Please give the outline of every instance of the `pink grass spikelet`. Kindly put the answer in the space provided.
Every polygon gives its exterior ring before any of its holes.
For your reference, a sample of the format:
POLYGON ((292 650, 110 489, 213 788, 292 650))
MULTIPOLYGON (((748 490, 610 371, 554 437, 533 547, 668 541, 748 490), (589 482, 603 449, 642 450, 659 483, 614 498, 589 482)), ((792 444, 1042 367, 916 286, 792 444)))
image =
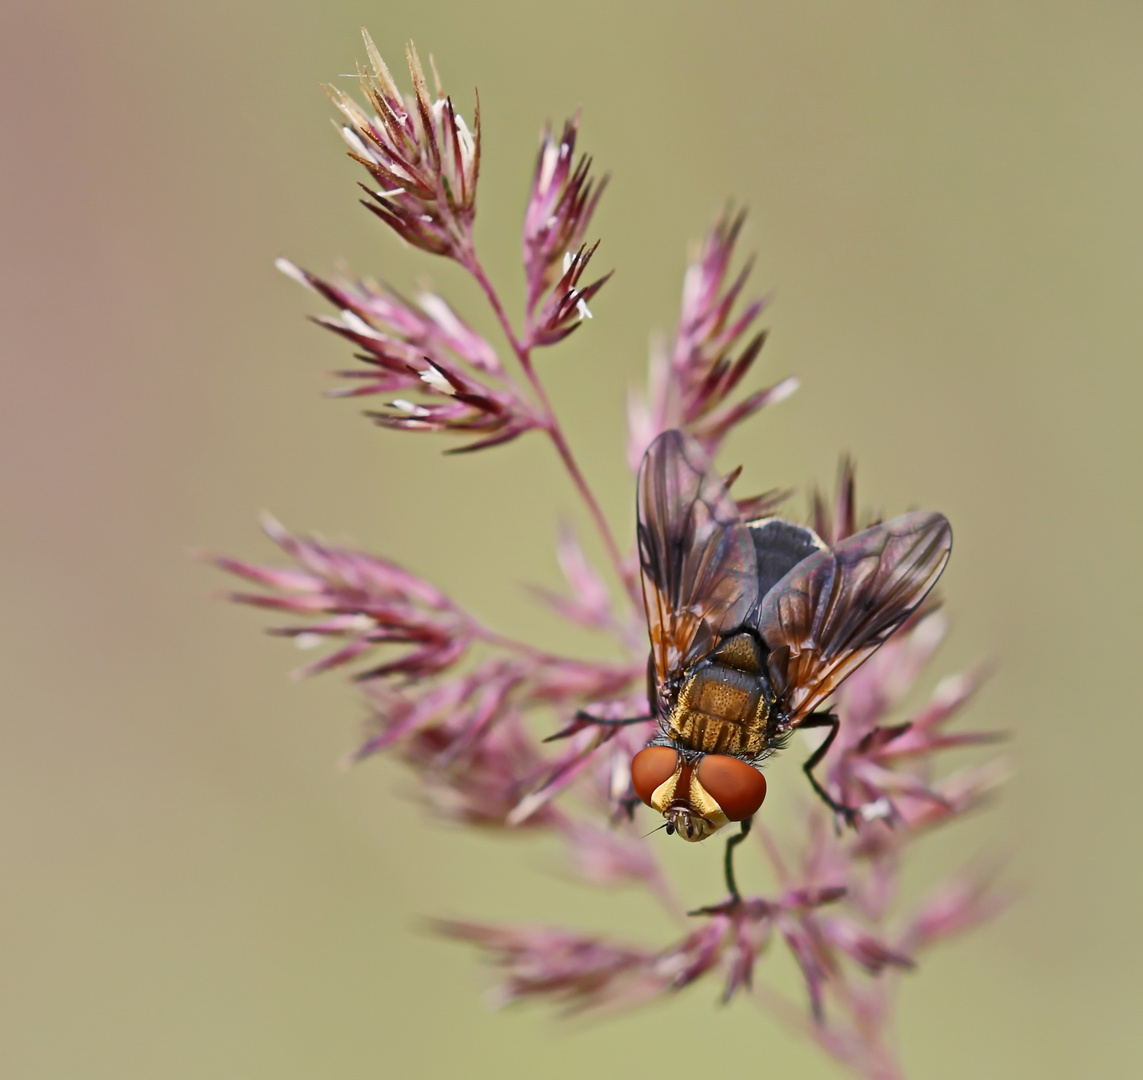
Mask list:
POLYGON ((611 276, 611 272, 581 288, 579 282, 598 245, 598 241, 589 248, 582 244, 575 253, 569 252, 563 260, 563 275, 556 283, 549 298, 542 307, 529 339, 536 346, 554 345, 568 336, 580 326, 583 320, 593 318, 588 304, 611 276))
POLYGON ((748 1000, 806 1036, 855 1074, 875 1080, 904 1078, 893 1033, 902 972, 923 966, 925 951, 994 917, 1006 904, 987 859, 946 875, 918 905, 903 901, 901 880, 919 840, 985 806, 1007 775, 1003 761, 973 758, 950 772, 946 751, 979 753, 998 736, 955 726, 985 680, 986 667, 946 676, 922 696, 948 624, 930 589, 949 554, 951 531, 942 514, 923 512, 860 524, 853 463, 843 457, 834 495, 811 491, 809 522, 786 520, 789 490, 730 494, 741 470, 711 463, 729 432, 797 389, 791 376, 761 390, 747 386, 766 337, 757 324, 767 301, 745 297, 752 263, 732 272, 745 214, 725 211, 686 270, 676 335, 653 347, 647 387, 628 402, 627 459, 641 480, 631 499, 636 542, 621 545, 577 460, 534 362, 534 349, 556 345, 592 315, 589 305, 609 277, 585 277, 598 244, 585 235, 608 179, 595 180, 588 157, 575 158, 579 116, 557 138, 545 128, 525 207, 522 244, 525 297, 514 317, 484 267, 473 234, 480 155, 479 112, 470 129, 438 85, 432 98, 415 48, 406 51, 414 93, 403 96, 367 33, 368 69, 359 73, 368 108, 330 88, 351 156, 369 171, 368 208, 414 248, 454 260, 479 288, 504 338, 490 343, 447 298, 426 290, 412 297, 367 279, 318 277, 281 258, 277 267, 334 307, 312 320, 349 342, 358 361, 334 396, 385 398, 368 416, 389 431, 446 432, 467 438, 460 450, 481 450, 533 431, 552 448, 595 529, 604 564, 597 567, 569 525, 558 530, 555 553, 566 587, 532 591, 550 613, 607 644, 606 660, 563 654, 488 625, 428 581, 388 558, 263 524, 286 564, 268 565, 220 555, 209 561, 246 584, 229 599, 280 614, 286 623, 269 632, 328 651, 295 673, 349 672, 368 717, 351 764, 385 753, 403 764, 431 818, 464 827, 554 837, 562 846, 568 869, 586 887, 640 889, 680 927, 666 940, 627 942, 563 927, 438 921, 439 933, 478 946, 494 975, 493 1003, 546 1002, 566 1013, 611 1014, 707 984, 738 1009, 748 1000), (698 910, 686 910, 658 846, 675 830, 693 841, 740 822, 726 848, 721 888, 698 910), (804 738, 812 790, 770 796, 795 800, 791 827, 780 834, 768 826, 764 755, 804 738), (759 752, 705 742, 708 721, 769 724, 759 752), (762 863, 767 884, 752 896, 738 890, 732 858, 762 863), (779 992, 769 975, 774 952, 801 973, 796 993, 779 992), (701 730, 691 746, 671 724, 691 679, 697 696, 678 713, 701 730), (802 714, 778 709, 791 687, 807 700, 824 687, 802 714), (783 544, 797 548, 780 573, 766 562, 783 544), (650 832, 644 802, 668 819, 650 832), (807 630, 795 617, 802 608, 822 617, 807 630), (731 698, 755 710, 729 716, 731 698))
POLYGON ((213 560, 218 567, 270 590, 263 593, 231 593, 230 598, 238 602, 279 611, 315 621, 270 631, 300 641, 304 646, 326 641, 347 641, 329 655, 297 671, 297 677, 308 676, 358 660, 378 646, 390 644, 412 646, 403 655, 354 676, 360 680, 396 675, 418 678, 439 674, 457 663, 477 635, 473 624, 442 592, 388 560, 360 552, 294 536, 271 517, 263 522, 266 534, 296 562, 298 569, 269 568, 221 556, 213 560))
POLYGON ((753 329, 767 302, 753 299, 738 315, 732 314, 753 268, 749 261, 728 287, 726 281, 737 240, 745 219, 745 211, 734 214, 728 209, 708 234, 703 247, 685 272, 679 323, 671 350, 659 341, 651 351, 649 388, 645 396, 633 393, 629 401, 628 464, 636 472, 648 446, 660 433, 674 428, 688 431, 712 456, 730 430, 766 406, 779 403, 797 390, 797 379, 787 378, 767 389, 756 391, 735 403, 729 400, 755 362, 766 340, 766 332, 753 329))
POLYGON ((561 140, 556 143, 549 126, 543 132, 531 192, 525 214, 523 233, 523 261, 527 287, 526 316, 529 321, 541 299, 559 278, 566 278, 569 271, 567 260, 577 248, 582 252, 586 230, 608 182, 606 176, 597 183, 590 175, 592 161, 584 154, 573 167, 579 114, 565 124, 561 140))
POLYGON ((417 50, 410 42, 405 51, 414 92, 410 98, 402 95, 367 31, 362 31, 372 70, 358 66, 360 87, 373 112, 372 117, 348 94, 332 86, 324 89, 347 122, 340 128, 351 158, 367 168, 373 184, 361 186, 370 198, 362 203, 410 244, 430 253, 460 258, 471 246, 481 146, 479 102, 475 106, 472 131, 444 93, 433 65, 437 96, 432 100, 417 50))
POLYGON ((609 592, 603 580, 596 570, 589 564, 577 537, 571 527, 565 524, 560 530, 556 548, 557 558, 570 591, 566 596, 538 587, 533 590, 537 596, 562 616, 584 627, 617 630, 621 626, 613 609, 609 592))
POLYGON ((350 341, 360 349, 356 357, 369 367, 339 372, 341 377, 357 382, 355 386, 330 392, 333 396, 350 397, 399 392, 413 395, 414 400, 404 396, 391 399, 388 411, 366 413, 379 425, 400 430, 441 431, 480 436, 460 450, 473 450, 510 441, 526 431, 542 426, 542 419, 511 380, 507 378, 494 348, 462 320, 442 297, 422 292, 415 305, 393 292, 367 282, 327 282, 299 268, 287 259, 278 259, 277 268, 340 308, 338 317, 319 316, 312 320, 350 341))
MULTIPOLYGON (((459 317, 442 297, 426 292, 420 293, 414 304, 393 291, 367 281, 336 280, 328 282, 311 274, 284 258, 278 258, 276 265, 280 271, 322 296, 340 310, 340 317, 318 316, 314 321, 342 335, 355 344, 378 355, 379 360, 389 353, 393 358, 414 366, 426 355, 440 364, 447 364, 451 357, 489 375, 503 376, 503 367, 495 349, 459 317)), ((385 392, 415 385, 416 371, 405 371, 401 381, 333 393, 341 395, 385 392)), ((341 374, 347 378, 372 378, 372 373, 356 371, 341 374)), ((390 379, 401 376, 401 368, 393 368, 390 379)))

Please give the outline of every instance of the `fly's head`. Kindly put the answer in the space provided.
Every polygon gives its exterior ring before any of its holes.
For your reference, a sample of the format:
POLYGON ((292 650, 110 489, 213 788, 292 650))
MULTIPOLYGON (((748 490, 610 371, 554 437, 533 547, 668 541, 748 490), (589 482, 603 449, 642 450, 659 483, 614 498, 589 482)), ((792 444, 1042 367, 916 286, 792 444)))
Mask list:
POLYGON ((688 842, 700 842, 731 821, 741 821, 752 816, 760 808, 766 793, 765 777, 749 762, 726 755, 695 755, 682 753, 674 746, 650 745, 634 756, 631 767, 633 787, 643 802, 667 818, 667 831, 676 833, 688 842))

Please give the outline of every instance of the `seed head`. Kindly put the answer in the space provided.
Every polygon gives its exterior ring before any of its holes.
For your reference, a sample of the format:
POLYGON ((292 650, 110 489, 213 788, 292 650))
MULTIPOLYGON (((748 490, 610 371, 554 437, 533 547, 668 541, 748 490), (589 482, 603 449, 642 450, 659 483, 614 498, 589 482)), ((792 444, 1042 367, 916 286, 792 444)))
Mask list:
POLYGON ((340 131, 349 149, 349 156, 369 170, 372 183, 360 185, 370 197, 362 203, 411 245, 431 253, 462 259, 472 248, 472 231, 480 157, 480 122, 478 97, 474 111, 474 126, 471 130, 443 91, 433 64, 437 96, 432 100, 419 56, 412 42, 406 46, 406 57, 413 86, 413 96, 402 95, 368 32, 362 30, 371 68, 358 67, 360 87, 372 111, 372 116, 358 102, 335 86, 324 89, 345 119, 340 131))

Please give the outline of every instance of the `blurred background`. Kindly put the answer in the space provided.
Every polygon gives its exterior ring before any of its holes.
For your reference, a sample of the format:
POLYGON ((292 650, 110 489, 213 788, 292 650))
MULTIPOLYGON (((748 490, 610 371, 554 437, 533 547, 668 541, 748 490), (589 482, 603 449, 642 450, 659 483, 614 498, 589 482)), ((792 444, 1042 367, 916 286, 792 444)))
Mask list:
MULTIPOLYGON (((803 388, 731 441, 724 464, 746 463, 744 490, 832 481, 839 451, 855 453, 863 505, 941 508, 958 534, 944 589, 954 629, 928 680, 988 657, 998 666, 967 722, 1007 730, 1015 777, 998 806, 929 844, 916 871, 927 882, 978 852, 1005 855, 1016 907, 974 936, 934 954, 902 986, 903 1058, 912 1077, 1138 1077, 1143 1054, 1138 675, 1143 227, 1143 11, 1136 4, 759 2, 285 2, 8 1, 3 12, 2 368, 3 752, 0 756, 0 1073, 18 1078, 493 1077, 685 1074, 839 1077, 840 1069, 743 999, 720 1009, 712 982, 659 1007, 600 1025, 560 1024, 540 1008, 488 1013, 476 957, 419 929, 424 914, 571 924, 658 944, 675 933, 638 892, 599 893, 570 880, 545 842, 457 833, 425 818, 399 768, 381 760, 339 773, 364 710, 338 675, 293 685, 294 650, 260 633, 267 619, 211 599, 226 582, 187 557, 192 546, 272 560, 256 512, 396 557, 501 628, 599 656, 529 602, 524 583, 557 584, 551 539, 559 517, 582 518, 552 453, 535 437, 472 458, 441 458, 444 439, 382 432, 321 392, 350 351, 303 318, 323 305, 272 269, 277 254, 323 274, 346 262, 406 290, 428 280, 490 334, 490 323, 458 270, 405 249, 356 203, 358 168, 345 158, 318 84, 354 70, 365 22, 396 73, 406 38, 432 53, 465 116, 479 84, 486 133, 477 234, 492 274, 519 303, 518 233, 539 130, 583 107, 581 143, 614 178, 592 230, 615 277, 593 306, 596 318, 541 364, 585 469, 621 537, 632 536, 632 484, 623 461, 625 388, 644 375, 650 334, 673 327, 687 251, 730 196, 752 207, 743 250, 757 250, 756 288, 776 291, 758 383, 797 373, 803 388)), ((684 892, 709 901, 722 854, 679 847, 671 858, 684 892)))

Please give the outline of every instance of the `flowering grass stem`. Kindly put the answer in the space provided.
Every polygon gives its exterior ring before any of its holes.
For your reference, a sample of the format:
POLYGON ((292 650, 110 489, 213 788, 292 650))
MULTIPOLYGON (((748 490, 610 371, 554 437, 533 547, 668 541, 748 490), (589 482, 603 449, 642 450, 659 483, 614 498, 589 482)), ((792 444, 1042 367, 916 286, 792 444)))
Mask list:
POLYGON ((484 293, 540 405, 543 429, 549 436, 594 522, 614 572, 632 603, 637 607, 641 601, 634 575, 623 558, 608 522, 576 460, 541 380, 532 361, 530 347, 519 339, 496 289, 475 252, 470 250, 461 256, 460 261, 472 275, 484 293))
MULTIPOLYGON (((532 590, 551 610, 581 628, 612 636, 618 656, 604 661, 562 656, 488 627, 427 580, 384 556, 294 533, 268 517, 262 527, 290 563, 273 567, 224 556, 210 561, 246 583, 230 599, 283 615, 290 624, 270 630, 301 648, 330 647, 296 676, 348 669, 370 712, 352 763, 386 751, 415 774, 425 801, 444 820, 485 829, 547 831, 561 840, 577 877, 598 886, 641 886, 680 920, 680 938, 663 946, 631 945, 565 928, 447 922, 440 932, 478 945, 499 972, 498 1001, 544 1000, 571 1012, 615 1012, 679 992, 709 973, 722 972, 724 1002, 743 992, 865 1080, 905 1080, 895 1045, 894 1016, 899 975, 924 948, 970 929, 1002 909, 988 873, 970 869, 947 880, 909 914, 898 911, 902 866, 916 839, 984 804, 1006 774, 995 760, 941 777, 935 764, 944 750, 993 741, 989 733, 944 730, 981 684, 981 669, 940 681, 925 704, 904 719, 894 714, 939 645, 946 626, 934 604, 917 610, 831 696, 838 736, 819 750, 821 787, 833 805, 860 808, 846 824, 816 801, 779 837, 759 817, 736 857, 762 852, 772 886, 766 895, 740 895, 727 848, 728 899, 685 915, 640 811, 631 764, 650 741, 665 739, 655 687, 648 688, 648 642, 639 618, 638 558, 625 556, 578 463, 535 365, 534 354, 580 329, 608 275, 579 286, 595 247, 584 236, 607 179, 594 180, 589 156, 575 157, 578 115, 557 135, 545 127, 521 232, 526 299, 519 333, 475 251, 472 233, 480 155, 479 110, 470 130, 438 83, 433 100, 415 49, 406 52, 415 94, 403 95, 367 34, 371 70, 360 77, 370 109, 332 89, 352 158, 371 173, 370 210, 415 248, 460 264, 479 285, 524 376, 506 372, 496 351, 444 297, 424 290, 410 299, 367 278, 323 279, 282 258, 278 269, 334 306, 336 313, 314 320, 351 342, 365 367, 339 373, 350 381, 338 396, 398 395, 370 417, 390 430, 442 433, 467 440, 449 452, 481 451, 538 430, 547 434, 593 521, 608 559, 630 602, 618 601, 568 525, 560 530, 555 551, 567 590, 532 590), (803 978, 808 1008, 752 978, 770 946, 786 947, 803 978), (542 709, 551 738, 527 717, 542 709)), ((726 210, 688 266, 674 343, 653 351, 647 387, 628 402, 627 462, 637 472, 649 445, 671 430, 713 459, 729 430, 796 390, 792 376, 761 390, 741 392, 766 338, 755 324, 766 303, 742 297, 750 267, 730 272, 745 215, 726 210)), ((834 498, 813 497, 812 524, 825 546, 836 547, 858 529, 852 464, 845 460, 834 498)), ((761 528, 802 528, 771 519, 783 495, 727 495, 739 469, 710 475, 729 514, 761 528)), ((695 518, 676 547, 693 553, 695 518)))

